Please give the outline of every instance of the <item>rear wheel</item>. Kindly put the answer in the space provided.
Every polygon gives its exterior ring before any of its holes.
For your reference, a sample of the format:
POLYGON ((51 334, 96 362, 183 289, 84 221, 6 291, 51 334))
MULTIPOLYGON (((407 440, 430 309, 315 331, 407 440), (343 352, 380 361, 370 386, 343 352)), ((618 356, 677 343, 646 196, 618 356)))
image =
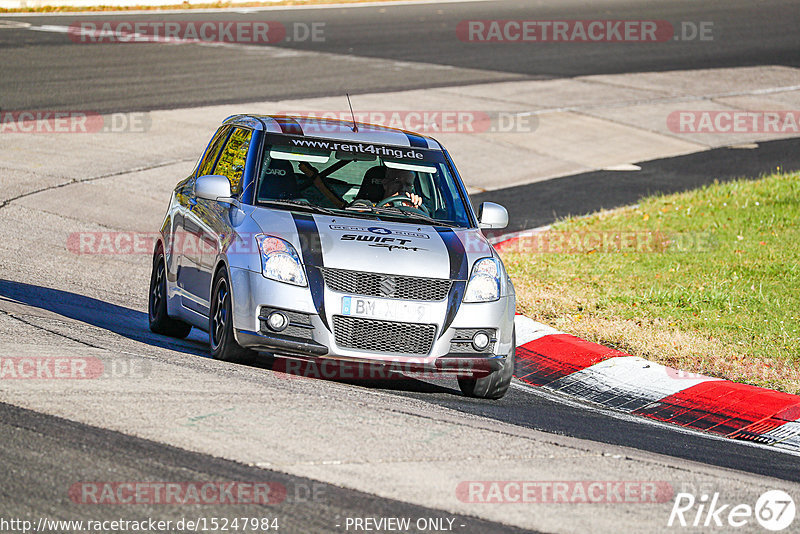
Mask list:
POLYGON ((154 255, 151 276, 148 304, 149 328, 156 333, 182 339, 188 336, 192 327, 188 324, 168 316, 167 311, 167 296, 165 263, 163 251, 159 245, 154 255))
POLYGON ((241 347, 235 340, 233 329, 232 298, 228 276, 226 271, 223 267, 217 273, 214 279, 209 318, 209 339, 211 347, 211 354, 213 358, 223 361, 242 363, 252 361, 257 354, 255 351, 241 347))
POLYGON ((463 394, 469 397, 483 398, 488 399, 500 399, 506 394, 513 376, 515 363, 516 342, 515 331, 512 335, 512 347, 510 353, 506 356, 504 364, 500 369, 493 371, 487 375, 479 378, 467 377, 458 379, 459 386, 463 394))

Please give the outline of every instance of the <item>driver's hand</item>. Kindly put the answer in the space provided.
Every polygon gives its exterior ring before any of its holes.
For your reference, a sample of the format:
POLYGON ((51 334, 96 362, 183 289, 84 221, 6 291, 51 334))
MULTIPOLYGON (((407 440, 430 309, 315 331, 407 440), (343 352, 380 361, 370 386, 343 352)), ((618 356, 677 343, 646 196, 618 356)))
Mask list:
MULTIPOLYGON (((404 194, 409 198, 410 202, 403 203, 408 206, 411 206, 417 208, 422 204, 422 197, 413 193, 407 192, 404 194)), ((395 193, 392 197, 401 195, 399 193, 395 193)))

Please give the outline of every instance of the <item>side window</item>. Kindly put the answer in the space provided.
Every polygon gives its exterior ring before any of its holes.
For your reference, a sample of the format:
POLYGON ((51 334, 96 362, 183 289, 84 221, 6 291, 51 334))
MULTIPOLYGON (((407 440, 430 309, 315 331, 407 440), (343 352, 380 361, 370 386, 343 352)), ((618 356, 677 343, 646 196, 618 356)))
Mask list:
POLYGON ((218 130, 212 139, 204 156, 198 167, 197 177, 212 174, 212 170, 216 161, 221 147, 229 130, 228 126, 219 128, 218 130))
POLYGON ((220 156, 215 168, 214 174, 225 176, 229 179, 231 186, 231 192, 235 196, 241 193, 242 184, 241 180, 244 170, 251 138, 252 134, 251 130, 237 127, 232 132, 220 156))

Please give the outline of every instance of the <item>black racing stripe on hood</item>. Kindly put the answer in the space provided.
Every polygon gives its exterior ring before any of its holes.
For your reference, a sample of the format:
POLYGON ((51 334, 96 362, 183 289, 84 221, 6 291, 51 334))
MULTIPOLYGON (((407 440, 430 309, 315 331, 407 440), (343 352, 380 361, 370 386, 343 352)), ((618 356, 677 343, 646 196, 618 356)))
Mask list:
POLYGON ((292 213, 301 246, 301 254, 313 302, 316 310, 326 328, 330 331, 325 311, 324 288, 324 280, 320 269, 324 266, 323 252, 321 242, 321 238, 315 221, 311 215, 306 214, 292 213))
POLYGON ((283 134, 300 135, 300 136, 304 135, 304 134, 300 125, 297 121, 292 118, 288 117, 282 117, 278 118, 274 118, 280 127, 283 134))
POLYGON ((407 132, 405 133, 408 139, 411 147, 421 148, 425 148, 425 149, 429 148, 428 144, 426 140, 420 136, 407 132))
POLYGON ((467 280, 469 268, 465 248, 463 244, 454 231, 448 227, 435 227, 435 229, 444 242, 448 252, 450 267, 450 276, 451 280, 467 280))
POLYGON ((463 244, 456 234, 451 228, 443 227, 435 227, 438 234, 443 241, 447 249, 449 258, 450 270, 450 279, 455 280, 452 284, 448 296, 447 311, 443 325, 439 335, 440 338, 451 325, 461 305, 465 293, 469 269, 466 252, 463 244))

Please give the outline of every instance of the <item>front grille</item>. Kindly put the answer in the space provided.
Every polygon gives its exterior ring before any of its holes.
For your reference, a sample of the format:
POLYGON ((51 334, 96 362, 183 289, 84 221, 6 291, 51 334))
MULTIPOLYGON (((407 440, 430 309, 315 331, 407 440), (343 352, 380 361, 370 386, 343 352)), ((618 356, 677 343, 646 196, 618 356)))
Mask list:
POLYGON ((451 340, 450 353, 473 354, 489 354, 494 352, 495 341, 490 342, 487 348, 482 351, 477 351, 472 344, 472 337, 478 332, 483 332, 487 334, 490 339, 495 339, 496 330, 492 329, 478 328, 457 328, 451 340))
POLYGON ((439 301, 446 298, 450 289, 451 281, 447 279, 410 277, 379 274, 337 269, 323 268, 321 270, 326 284, 331 290, 349 294, 384 298, 429 301, 439 301))
POLYGON ((430 352, 436 333, 436 325, 405 323, 339 316, 333 316, 335 340, 340 347, 379 352, 388 352, 425 355, 430 352))

